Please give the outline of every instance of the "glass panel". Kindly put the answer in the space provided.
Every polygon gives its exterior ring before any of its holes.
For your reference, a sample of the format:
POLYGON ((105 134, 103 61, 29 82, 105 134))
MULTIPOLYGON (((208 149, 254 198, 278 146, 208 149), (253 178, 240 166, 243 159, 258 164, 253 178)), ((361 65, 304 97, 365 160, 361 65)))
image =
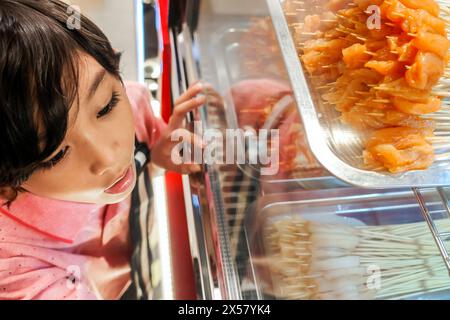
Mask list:
MULTIPOLYGON (((417 202, 410 191, 376 191, 352 189, 302 192, 262 197, 247 221, 247 230, 251 251, 251 264, 256 275, 256 281, 260 295, 265 298, 288 299, 427 299, 432 298, 449 299, 450 288, 448 272, 427 226, 422 217, 417 202)), ((450 230, 450 220, 446 218, 435 221, 441 230, 450 230)), ((431 203, 439 203, 438 194, 425 190, 425 196, 431 203)))
MULTIPOLYGON (((278 129, 280 137, 278 172, 273 175, 261 175, 263 165, 247 160, 253 151, 249 140, 245 142, 246 162, 237 164, 216 164, 211 166, 215 207, 218 227, 226 231, 227 237, 215 239, 230 257, 220 256, 222 262, 231 257, 230 271, 235 276, 242 298, 317 299, 330 298, 415 298, 426 299, 430 297, 448 298, 448 273, 411 191, 379 191, 348 188, 309 191, 301 189, 329 188, 344 185, 328 175, 312 155, 304 138, 303 126, 291 94, 292 90, 265 0, 201 1, 199 20, 193 35, 192 52, 197 65, 199 78, 209 83, 207 107, 202 112, 204 129, 217 129, 225 138, 227 129, 278 129)), ((439 210, 437 194, 426 194, 427 201, 439 210)), ((438 221, 443 230, 450 230, 449 218, 438 221)))
MULTIPOLYGON (((267 153, 254 147, 257 142, 249 139, 240 141, 247 143, 245 162, 241 159, 237 159, 239 169, 249 176, 259 179, 265 192, 284 192, 288 188, 321 188, 341 186, 345 184, 331 177, 315 159, 308 146, 300 117, 296 107, 286 69, 265 0, 246 1, 243 8, 242 1, 202 1, 196 37, 198 47, 193 49, 199 60, 200 78, 211 84, 214 92, 209 95, 209 106, 206 117, 210 128, 242 129, 241 133, 264 129, 276 129, 279 135, 279 145, 269 144, 267 153), (269 165, 264 165, 262 159, 265 154, 269 157, 269 165)), ((257 138, 264 139, 261 133, 257 138)))

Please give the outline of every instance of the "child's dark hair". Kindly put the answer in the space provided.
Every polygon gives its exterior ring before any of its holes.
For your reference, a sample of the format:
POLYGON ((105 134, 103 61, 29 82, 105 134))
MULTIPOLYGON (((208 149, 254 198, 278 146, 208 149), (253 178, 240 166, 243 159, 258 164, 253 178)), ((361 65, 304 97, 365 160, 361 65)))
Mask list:
POLYGON ((0 189, 12 190, 7 198, 9 205, 17 196, 18 192, 23 191, 20 187, 40 165, 46 159, 57 149, 64 139, 67 129, 69 108, 78 96, 78 63, 79 53, 83 52, 91 56, 108 72, 120 79, 119 70, 120 55, 113 50, 109 41, 100 29, 85 16, 81 15, 80 28, 68 28, 68 24, 74 17, 67 4, 58 0, 0 0, 0 182, 0 189))

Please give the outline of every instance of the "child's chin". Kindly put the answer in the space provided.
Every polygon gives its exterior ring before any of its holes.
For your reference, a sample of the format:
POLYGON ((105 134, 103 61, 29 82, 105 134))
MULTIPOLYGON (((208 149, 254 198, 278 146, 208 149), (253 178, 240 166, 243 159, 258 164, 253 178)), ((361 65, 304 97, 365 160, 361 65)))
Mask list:
POLYGON ((128 197, 131 192, 132 191, 128 192, 129 193, 118 195, 110 195, 108 194, 103 197, 97 201, 96 200, 96 204, 103 205, 115 204, 120 202, 124 200, 128 197))

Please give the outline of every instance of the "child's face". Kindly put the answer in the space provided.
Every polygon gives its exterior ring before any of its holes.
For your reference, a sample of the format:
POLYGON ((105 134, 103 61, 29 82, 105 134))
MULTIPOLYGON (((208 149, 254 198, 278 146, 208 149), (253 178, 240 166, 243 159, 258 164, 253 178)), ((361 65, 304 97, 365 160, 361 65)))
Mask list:
POLYGON ((48 160, 50 167, 36 171, 22 187, 28 191, 39 196, 62 200, 81 202, 104 204, 119 202, 128 196, 134 187, 136 180, 136 171, 134 163, 134 145, 135 131, 131 106, 121 82, 108 73, 90 56, 82 55, 80 70, 79 106, 76 99, 69 113, 69 122, 67 134, 62 144, 48 160))

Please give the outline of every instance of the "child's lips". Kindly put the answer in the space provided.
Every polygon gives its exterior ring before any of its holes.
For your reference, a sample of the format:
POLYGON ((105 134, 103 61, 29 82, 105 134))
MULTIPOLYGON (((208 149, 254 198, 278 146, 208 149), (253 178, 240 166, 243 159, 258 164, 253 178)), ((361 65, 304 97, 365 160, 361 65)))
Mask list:
POLYGON ((131 165, 130 165, 122 176, 112 185, 105 190, 105 193, 112 194, 119 194, 124 192, 128 190, 134 179, 134 173, 131 165))

